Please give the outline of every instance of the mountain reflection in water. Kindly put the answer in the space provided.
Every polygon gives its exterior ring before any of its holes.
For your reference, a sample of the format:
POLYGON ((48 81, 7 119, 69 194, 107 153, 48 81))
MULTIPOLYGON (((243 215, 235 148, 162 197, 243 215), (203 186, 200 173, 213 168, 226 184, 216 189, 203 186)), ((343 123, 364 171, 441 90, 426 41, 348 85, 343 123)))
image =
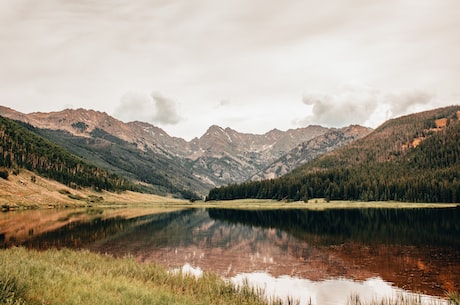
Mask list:
POLYGON ((21 213, 6 213, 0 216, 0 247, 19 245, 42 249, 52 247, 84 248, 117 256, 131 255, 140 261, 156 261, 168 267, 178 267, 187 263, 230 278, 242 273, 264 272, 274 277, 287 276, 315 281, 345 278, 365 283, 367 279, 380 278, 402 289, 436 295, 443 295, 446 290, 460 290, 460 208, 445 209, 351 209, 316 211, 304 210, 235 210, 225 209, 162 211, 128 214, 126 210, 119 213, 103 210, 59 211, 59 216, 52 216, 54 211, 47 211, 49 222, 33 227, 34 211, 21 213))

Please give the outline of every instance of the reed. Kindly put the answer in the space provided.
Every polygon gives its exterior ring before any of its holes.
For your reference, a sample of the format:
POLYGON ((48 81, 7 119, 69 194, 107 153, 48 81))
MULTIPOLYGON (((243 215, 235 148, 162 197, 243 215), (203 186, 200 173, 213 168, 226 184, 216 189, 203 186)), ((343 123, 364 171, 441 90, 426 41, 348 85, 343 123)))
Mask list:
MULTIPOLYGON (((385 298, 377 299, 370 301, 365 301, 360 298, 359 295, 351 295, 347 302, 347 305, 459 305, 457 298, 457 302, 454 298, 451 298, 450 293, 446 295, 446 300, 426 299, 421 296, 416 294, 412 295, 406 295, 400 294, 393 297, 389 297, 385 298)), ((452 295, 456 295, 453 292, 452 295)))
POLYGON ((448 300, 449 304, 450 305, 460 305, 460 295, 459 291, 449 291, 447 292, 446 293, 446 299, 448 300))

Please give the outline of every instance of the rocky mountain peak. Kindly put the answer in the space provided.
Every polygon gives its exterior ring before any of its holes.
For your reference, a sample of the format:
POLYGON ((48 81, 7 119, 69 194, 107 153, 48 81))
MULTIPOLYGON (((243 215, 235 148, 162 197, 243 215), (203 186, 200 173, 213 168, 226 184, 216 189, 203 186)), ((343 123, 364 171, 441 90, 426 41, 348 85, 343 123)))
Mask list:
POLYGON ((211 125, 208 129, 203 136, 208 135, 206 134, 216 133, 220 133, 224 132, 224 129, 221 127, 217 125, 211 125))
POLYGON ((91 137, 91 133, 97 129, 103 130, 108 133, 128 142, 133 142, 133 134, 131 129, 126 124, 104 112, 79 108, 80 109, 66 109, 61 111, 48 113, 36 112, 27 115, 31 124, 37 127, 46 129, 66 131, 73 135, 87 137, 91 137))
POLYGON ((200 141, 205 141, 208 139, 218 139, 224 137, 228 137, 227 131, 221 127, 217 125, 213 125, 208 128, 208 129, 200 138, 199 137, 200 141))
POLYGON ((8 107, 2 106, 0 104, 0 115, 5 117, 8 118, 19 121, 27 123, 29 123, 30 120, 28 119, 27 115, 12 109, 8 107))
POLYGON ((350 125, 350 126, 338 129, 332 128, 325 132, 313 138, 299 144, 283 155, 268 166, 250 178, 251 180, 272 179, 279 177, 291 171, 297 167, 309 161, 318 156, 350 143, 367 135, 372 131, 372 129, 356 125, 350 125))

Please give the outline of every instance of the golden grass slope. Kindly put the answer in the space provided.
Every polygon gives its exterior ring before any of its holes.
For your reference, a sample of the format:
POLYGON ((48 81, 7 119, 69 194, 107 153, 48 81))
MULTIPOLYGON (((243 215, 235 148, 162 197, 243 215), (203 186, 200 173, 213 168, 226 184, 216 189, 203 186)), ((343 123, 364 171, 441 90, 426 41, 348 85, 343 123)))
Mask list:
POLYGON ((148 204, 152 203, 161 204, 183 204, 188 201, 149 194, 145 194, 127 191, 118 193, 113 193, 104 191, 98 192, 91 189, 73 189, 66 186, 55 181, 41 177, 27 170, 21 170, 18 175, 10 174, 6 180, 0 178, 0 205, 5 209, 27 208, 50 207, 76 207, 92 205, 117 204, 125 205, 128 204, 148 204))

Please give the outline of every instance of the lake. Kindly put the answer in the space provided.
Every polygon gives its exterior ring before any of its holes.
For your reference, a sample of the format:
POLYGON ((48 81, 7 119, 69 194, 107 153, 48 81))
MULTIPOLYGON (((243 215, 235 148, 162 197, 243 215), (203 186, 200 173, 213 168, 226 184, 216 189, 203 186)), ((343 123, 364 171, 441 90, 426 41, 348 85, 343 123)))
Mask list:
POLYGON ((385 209, 381 208, 311 210, 298 209, 270 210, 134 208, 103 209, 99 208, 21 211, 0 213, 0 248, 23 246, 38 249, 46 249, 52 247, 82 249, 119 256, 130 255, 142 262, 155 261, 169 268, 187 268, 195 272, 202 270, 216 273, 237 283, 245 278, 269 292, 282 296, 289 295, 299 299, 306 304, 311 298, 312 304, 344 304, 350 295, 355 294, 369 298, 407 291, 442 297, 446 291, 460 290, 460 208, 448 208, 385 209))

